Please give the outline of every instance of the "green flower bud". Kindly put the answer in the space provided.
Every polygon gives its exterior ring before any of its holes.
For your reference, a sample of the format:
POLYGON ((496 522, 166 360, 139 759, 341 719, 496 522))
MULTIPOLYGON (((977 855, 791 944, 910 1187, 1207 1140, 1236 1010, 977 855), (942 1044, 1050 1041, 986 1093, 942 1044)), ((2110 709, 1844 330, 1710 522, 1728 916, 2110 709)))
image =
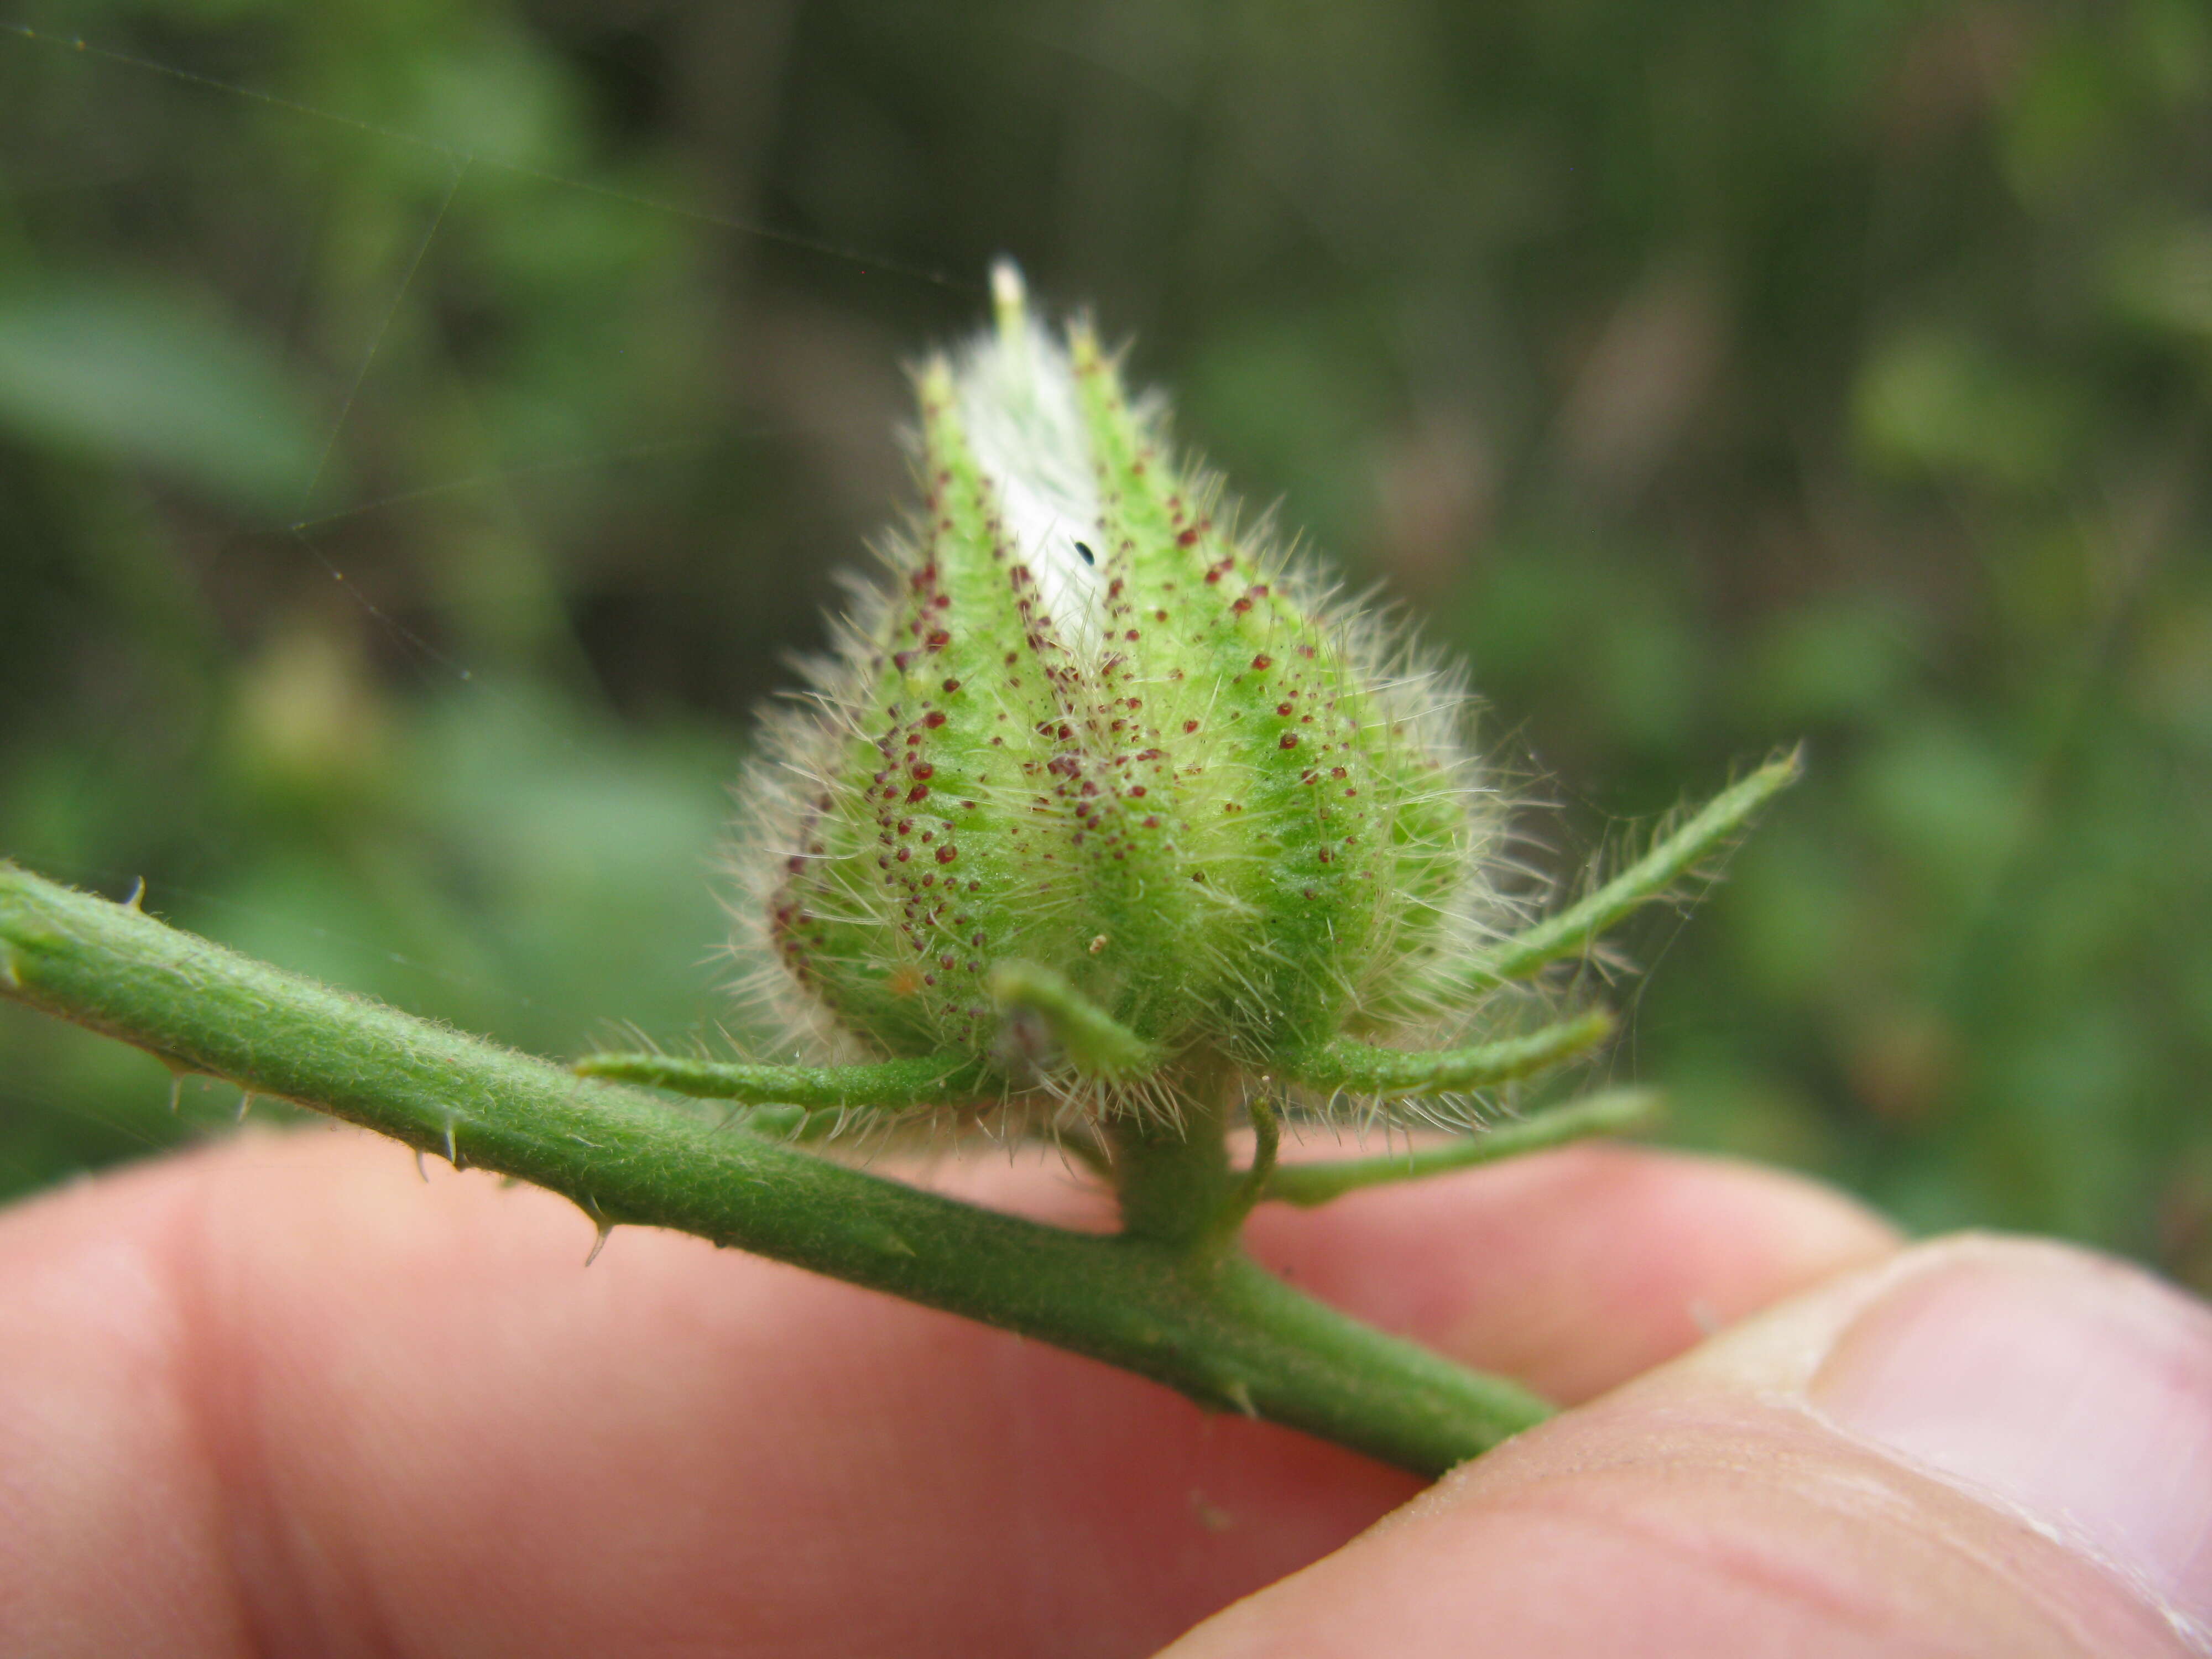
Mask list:
MULTIPOLYGON (((1034 1080, 1009 1054, 996 975, 1008 963, 1041 970, 1136 1035, 1166 1069, 1200 1060, 1261 1070, 1340 1035, 1424 1014, 1437 969, 1486 936, 1500 907, 1485 873, 1501 833, 1497 802, 1459 740, 1464 695, 1240 523, 1218 483, 1170 447, 1162 407, 1133 401, 1086 323, 1055 339, 1028 317, 1018 275, 1000 266, 996 330, 918 370, 922 509, 885 551, 890 580, 866 595, 806 705, 780 720, 744 792, 751 808, 737 861, 747 881, 741 910, 776 965, 771 990, 793 1025, 872 1058, 964 1055, 1015 1091, 1034 1080)), ((1109 1111, 1172 1096, 1160 1077, 1125 1074, 1089 1096, 1109 1111)))

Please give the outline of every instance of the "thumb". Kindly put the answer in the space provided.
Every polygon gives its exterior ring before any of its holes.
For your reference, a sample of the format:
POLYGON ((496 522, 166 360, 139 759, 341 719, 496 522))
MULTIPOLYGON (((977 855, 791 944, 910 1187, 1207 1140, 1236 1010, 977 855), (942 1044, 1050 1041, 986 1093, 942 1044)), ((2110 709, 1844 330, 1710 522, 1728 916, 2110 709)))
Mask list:
POLYGON ((1207 1622, 1172 1651, 1180 1659, 1263 1653, 1532 1656, 1769 1654, 2142 1656, 2212 1652, 2212 1310, 2132 1267, 2050 1243, 1969 1236, 1926 1244, 1773 1310, 1585 1408, 1565 1414, 1466 1468, 1333 1556, 1207 1622))

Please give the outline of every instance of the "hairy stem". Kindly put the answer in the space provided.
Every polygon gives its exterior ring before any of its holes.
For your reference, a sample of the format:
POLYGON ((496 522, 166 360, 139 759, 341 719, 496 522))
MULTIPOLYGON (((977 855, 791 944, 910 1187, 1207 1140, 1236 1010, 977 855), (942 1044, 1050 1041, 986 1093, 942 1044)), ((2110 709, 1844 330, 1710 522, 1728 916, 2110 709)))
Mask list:
POLYGON ((1771 798, 1798 780, 1804 769, 1801 751, 1794 750, 1770 761, 1716 797, 1626 870, 1582 900, 1480 956, 1449 975, 1449 985, 1462 995, 1474 994, 1508 981, 1530 978, 1552 963, 1585 953, 1601 936, 1643 904, 1665 897, 1702 863, 1729 846, 1771 798))
POLYGON ((1047 968, 1023 962, 1005 962, 994 968, 988 984, 993 995, 1002 1008, 1024 1011, 1041 1018, 1076 1068, 1085 1075, 1108 1079, 1141 1076, 1158 1069, 1163 1058, 1157 1049, 1079 993, 1064 976, 1047 968))
POLYGON ((0 993, 144 1048, 169 1062, 331 1114, 455 1161, 511 1175, 567 1195, 599 1224, 669 1226, 1031 1336, 1149 1376, 1212 1408, 1232 1409, 1297 1427, 1415 1471, 1434 1474, 1542 1419, 1549 1407, 1511 1382, 1477 1374, 1351 1320, 1279 1283, 1237 1249, 1200 1253, 1156 1237, 1084 1236, 959 1203, 737 1131, 724 1131, 666 1105, 271 968, 164 926, 132 908, 70 890, 0 861, 0 993))
POLYGON ((1434 1095, 1493 1085, 1549 1069, 1604 1041, 1613 1030, 1613 1017, 1601 1007, 1521 1036, 1451 1050, 1405 1051, 1377 1047, 1347 1039, 1336 1039, 1296 1060, 1286 1069, 1300 1082, 1318 1089, 1397 1097, 1434 1095))
POLYGON ((1662 1097, 1654 1091, 1625 1089, 1597 1094, 1440 1145, 1410 1147, 1403 1152, 1356 1159, 1276 1166, 1268 1174, 1261 1198, 1310 1208, 1359 1188, 1447 1173, 1596 1135, 1615 1133, 1644 1126, 1658 1115, 1662 1097))
POLYGON ((1241 1176, 1229 1162, 1227 1093, 1232 1077, 1226 1066, 1201 1060, 1188 1074, 1179 1107, 1179 1121, 1170 1123, 1132 1117, 1117 1118, 1109 1127, 1111 1157, 1109 1176, 1117 1195, 1126 1237, 1152 1242, 1198 1260, 1218 1254, 1223 1240, 1215 1222, 1232 1203, 1241 1176))
POLYGON ((812 1113, 865 1107, 888 1110, 988 1098, 994 1091, 980 1065, 962 1054, 822 1067, 725 1062, 650 1054, 608 1053, 588 1055, 573 1067, 578 1075, 662 1087, 693 1097, 802 1108, 812 1113))
POLYGON ((1255 1133, 1255 1149, 1250 1164, 1241 1177, 1224 1224, 1238 1227, 1254 1207, 1267 1196, 1278 1165, 1281 1133, 1280 1123, 1272 1103, 1262 1097, 1252 1100, 1249 1110, 1255 1133))

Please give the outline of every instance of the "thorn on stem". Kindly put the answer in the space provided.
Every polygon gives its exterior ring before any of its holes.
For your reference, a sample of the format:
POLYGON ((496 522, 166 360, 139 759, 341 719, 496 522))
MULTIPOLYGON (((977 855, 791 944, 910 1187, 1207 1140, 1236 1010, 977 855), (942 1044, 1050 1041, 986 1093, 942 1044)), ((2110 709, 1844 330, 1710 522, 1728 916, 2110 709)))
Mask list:
POLYGON ((876 1230, 875 1238, 878 1247, 889 1255, 908 1258, 915 1257, 916 1253, 913 1246, 903 1235, 887 1225, 876 1230))

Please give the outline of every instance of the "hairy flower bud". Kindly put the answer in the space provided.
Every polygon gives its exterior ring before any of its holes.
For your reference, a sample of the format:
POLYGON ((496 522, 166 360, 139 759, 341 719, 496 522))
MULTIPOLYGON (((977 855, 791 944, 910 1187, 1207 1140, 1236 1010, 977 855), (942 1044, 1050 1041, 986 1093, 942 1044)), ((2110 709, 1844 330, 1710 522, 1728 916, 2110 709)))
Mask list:
POLYGON ((997 329, 918 371, 923 507, 886 552, 890 581, 868 594, 805 707, 786 714, 746 791, 752 810, 740 850, 747 914, 773 957, 785 1010, 878 1057, 963 1054, 1007 1073, 994 971, 1009 963, 1045 969, 1165 1057, 1203 1050, 1249 1067, 1423 1007, 1422 984, 1446 954, 1464 949, 1494 903, 1483 874, 1498 821, 1456 733, 1463 699, 1239 524, 1216 483, 1171 451, 1159 407, 1130 402, 1114 362, 1081 321, 1055 339, 1027 316, 1018 276, 999 267, 997 329))

